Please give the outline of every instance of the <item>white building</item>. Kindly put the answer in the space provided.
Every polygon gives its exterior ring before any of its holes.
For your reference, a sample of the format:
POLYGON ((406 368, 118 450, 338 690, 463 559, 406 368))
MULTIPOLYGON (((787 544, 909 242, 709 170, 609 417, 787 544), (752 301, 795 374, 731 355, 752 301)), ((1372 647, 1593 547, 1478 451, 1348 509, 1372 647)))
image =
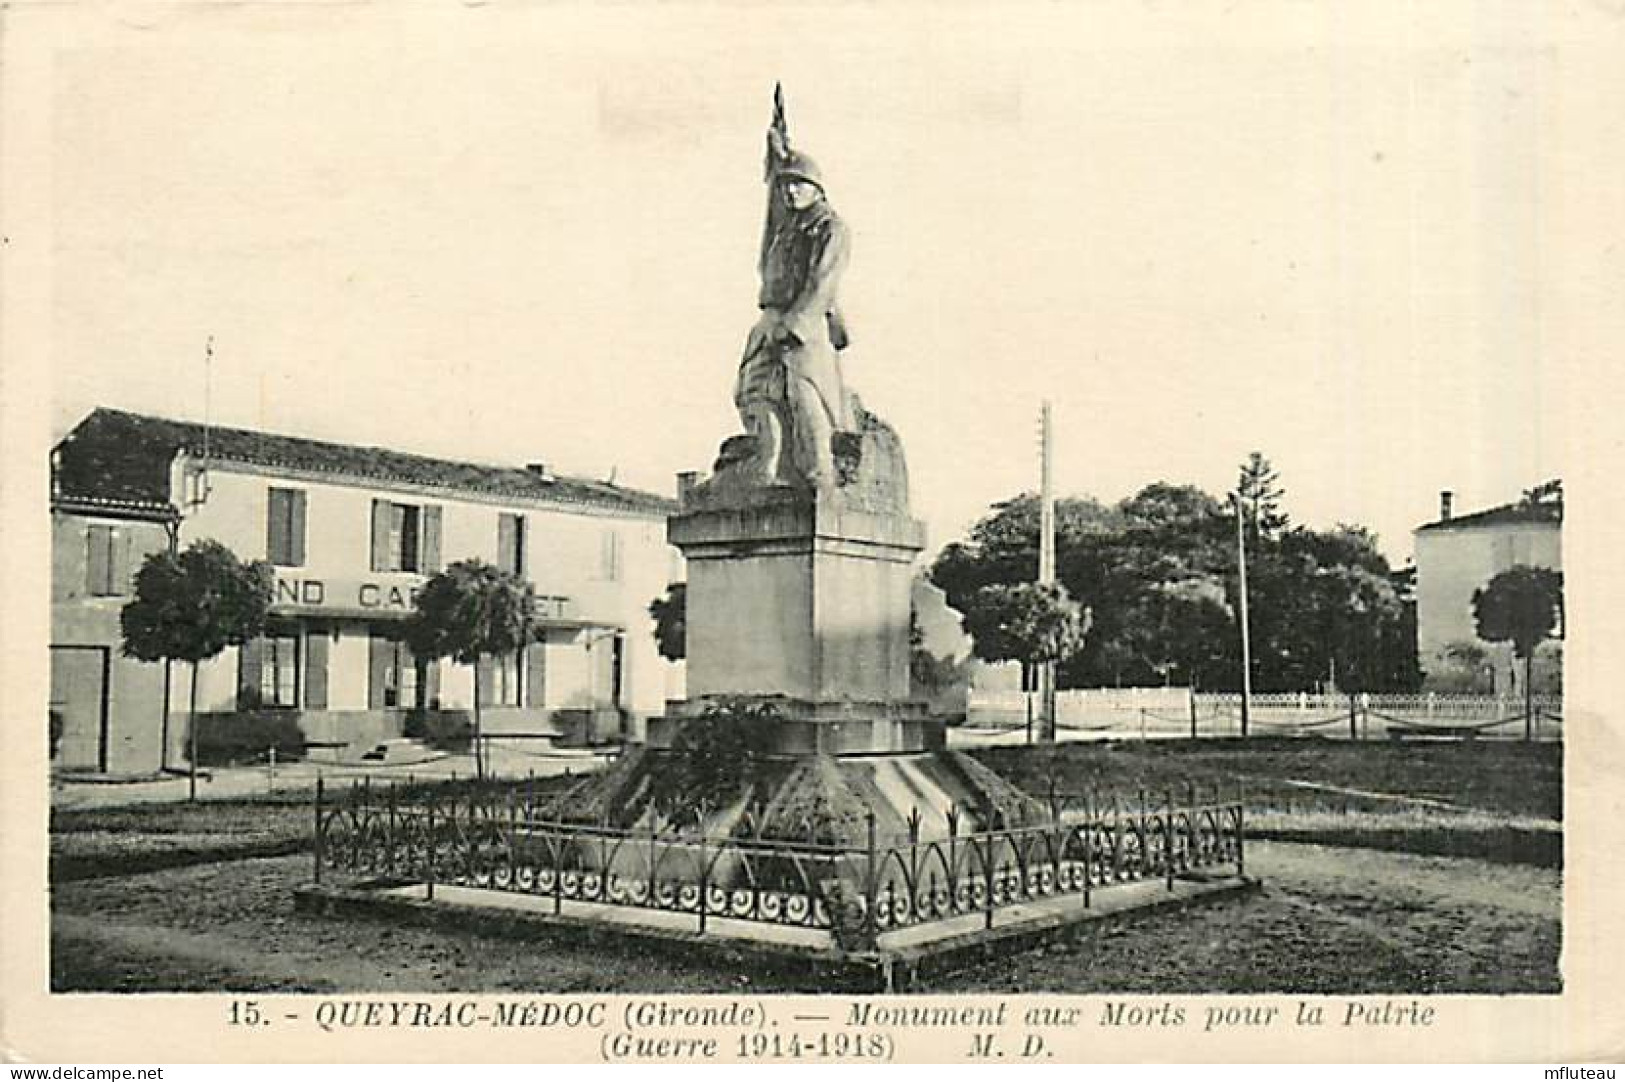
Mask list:
MULTIPOLYGON (((671 582, 678 558, 664 538, 672 500, 612 484, 557 476, 544 466, 500 468, 250 431, 212 427, 98 408, 59 444, 53 456, 54 500, 53 667, 74 674, 54 681, 53 706, 76 716, 64 719, 64 749, 74 746, 79 766, 125 773, 157 767, 163 687, 148 665, 118 658, 118 616, 140 557, 165 543, 154 523, 168 523, 180 549, 202 537, 220 540, 242 558, 269 561, 277 576, 271 624, 264 637, 204 663, 199 674, 200 733, 258 724, 297 724, 307 747, 353 750, 401 733, 408 711, 461 711, 471 707, 477 678, 485 730, 490 735, 586 742, 634 736, 672 694, 672 667, 657 654, 647 607, 671 582), (449 561, 478 556, 531 582, 539 597, 536 641, 512 656, 485 658, 477 668, 413 659, 399 636, 417 587, 449 561), (137 508, 145 518, 134 524, 106 516, 119 507, 137 508)), ((183 759, 187 673, 178 666, 170 690, 169 763, 183 759)))
MULTIPOLYGON (((1430 686, 1451 690, 1505 693, 1515 688, 1523 670, 1512 656, 1510 644, 1479 641, 1472 608, 1472 596, 1496 575, 1516 565, 1562 570, 1561 536, 1563 509, 1560 490, 1554 484, 1543 498, 1516 502, 1468 514, 1453 514, 1452 493, 1441 493, 1441 517, 1414 530, 1418 655, 1430 686), (1463 647, 1478 647, 1486 657, 1478 672, 1462 672, 1459 657, 1463 647)), ((1547 643, 1536 653, 1536 690, 1548 690, 1557 678, 1561 653, 1560 643, 1547 643)))

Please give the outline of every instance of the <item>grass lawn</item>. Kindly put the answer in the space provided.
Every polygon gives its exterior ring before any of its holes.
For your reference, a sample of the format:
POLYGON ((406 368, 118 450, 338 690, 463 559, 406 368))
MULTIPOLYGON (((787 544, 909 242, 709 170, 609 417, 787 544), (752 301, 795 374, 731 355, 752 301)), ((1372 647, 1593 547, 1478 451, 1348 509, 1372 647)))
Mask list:
MULTIPOLYGON (((51 816, 51 879, 55 882, 130 874, 193 864, 309 852, 314 828, 312 796, 308 793, 291 793, 230 800, 214 800, 196 803, 146 804, 120 808, 69 810, 53 809, 51 816)), ((559 776, 535 779, 533 786, 538 795, 550 793, 579 779, 559 776)), ((438 791, 467 790, 469 782, 441 783, 438 791)))
POLYGON ((1168 791, 1181 801, 1191 783, 1203 799, 1220 792, 1228 799, 1245 794, 1249 836, 1558 867, 1562 860, 1562 745, 1546 743, 1492 742, 1429 743, 1363 742, 1263 738, 1239 740, 1074 743, 1039 749, 1012 747, 981 749, 972 754, 1033 793, 1047 792, 1053 778, 1056 791, 1134 806, 1142 788, 1153 803, 1168 791))

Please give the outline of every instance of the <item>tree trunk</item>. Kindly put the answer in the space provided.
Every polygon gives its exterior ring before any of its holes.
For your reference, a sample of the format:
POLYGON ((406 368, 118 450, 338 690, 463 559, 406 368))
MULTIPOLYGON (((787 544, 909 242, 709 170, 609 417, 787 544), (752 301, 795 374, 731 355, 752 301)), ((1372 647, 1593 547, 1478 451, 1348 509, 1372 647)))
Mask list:
POLYGON ((197 797, 198 726, 196 705, 197 701, 198 669, 200 663, 194 659, 191 663, 189 710, 189 802, 195 802, 197 797))
POLYGON ((1530 649, 1525 656, 1525 674, 1524 684, 1526 708, 1525 717, 1525 733, 1524 738, 1526 742, 1532 741, 1534 724, 1534 712, 1532 674, 1532 666, 1534 650, 1530 649))
POLYGON ((481 713, 479 668, 477 659, 472 666, 473 674, 474 754, 477 778, 483 781, 485 776, 484 749, 481 713))
POLYGON ((172 660, 166 657, 163 662, 163 673, 164 687, 162 699, 160 762, 160 774, 166 774, 170 766, 168 756, 168 744, 170 728, 172 671, 172 660))
POLYGON ((1056 744, 1058 729, 1056 685, 1057 677, 1054 660, 1043 663, 1042 689, 1043 703, 1043 742, 1047 744, 1056 744))

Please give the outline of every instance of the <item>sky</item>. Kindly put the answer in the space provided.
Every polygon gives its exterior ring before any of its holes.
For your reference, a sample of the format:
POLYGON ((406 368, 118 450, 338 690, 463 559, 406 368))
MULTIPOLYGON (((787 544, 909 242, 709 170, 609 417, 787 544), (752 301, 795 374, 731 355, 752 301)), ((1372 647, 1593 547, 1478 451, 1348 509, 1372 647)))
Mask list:
POLYGON ((58 54, 52 79, 51 437, 59 437, 96 404, 198 419, 228 424, 486 462, 532 462, 671 494, 678 470, 708 469, 720 441, 739 430, 729 393, 754 306, 763 138, 775 79, 785 83, 792 143, 816 157, 855 240, 841 295, 854 340, 843 361, 849 385, 900 433, 932 548, 959 537, 994 501, 1037 487, 1037 416, 1043 399, 1054 403, 1057 492, 1116 501, 1157 480, 1226 491, 1248 451, 1262 450, 1278 469, 1295 522, 1365 524, 1397 563, 1449 488, 1460 511, 1495 505, 1564 470, 1568 456, 1543 331, 1544 172, 1555 142, 1550 53, 1530 46, 1534 5, 1483 5, 1474 20, 1436 25, 1408 4, 1278 6, 1257 24, 1226 18, 1217 5, 1098 8, 551 8, 337 9, 300 22, 274 9, 181 26, 164 19, 58 54), (204 342, 215 344, 207 393, 204 342))

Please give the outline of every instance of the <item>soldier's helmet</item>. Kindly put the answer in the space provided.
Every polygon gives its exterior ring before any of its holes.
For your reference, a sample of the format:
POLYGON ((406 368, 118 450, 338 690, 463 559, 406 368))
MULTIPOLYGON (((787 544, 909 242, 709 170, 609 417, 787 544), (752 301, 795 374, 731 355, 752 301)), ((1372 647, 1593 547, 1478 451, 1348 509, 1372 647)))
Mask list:
POLYGON ((799 179, 815 185, 822 193, 824 186, 821 172, 814 159, 800 151, 792 150, 778 167, 777 175, 780 180, 799 179))

